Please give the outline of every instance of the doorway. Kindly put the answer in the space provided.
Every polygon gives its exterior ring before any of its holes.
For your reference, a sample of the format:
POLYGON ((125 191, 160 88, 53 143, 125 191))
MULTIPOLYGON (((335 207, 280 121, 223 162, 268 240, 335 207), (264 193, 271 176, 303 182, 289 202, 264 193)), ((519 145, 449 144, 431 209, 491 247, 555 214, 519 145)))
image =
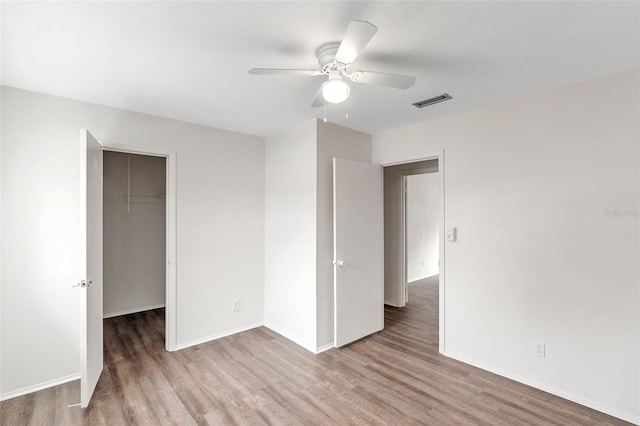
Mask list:
POLYGON ((404 227, 402 231, 404 238, 405 254, 405 304, 410 302, 409 286, 418 285, 429 287, 438 284, 439 276, 439 208, 440 200, 439 193, 440 189, 438 183, 439 177, 436 170, 422 173, 408 175, 404 176, 405 199, 404 206, 404 227))
POLYGON ((103 318, 109 318, 157 309, 163 318, 166 301, 166 230, 167 226, 166 203, 166 158, 162 157, 111 151, 105 150, 103 157, 103 318))
POLYGON ((79 222, 80 248, 79 252, 80 268, 80 278, 72 285, 81 291, 80 325, 81 329, 80 361, 80 407, 87 407, 90 401, 104 367, 103 338, 104 315, 103 292, 103 239, 104 235, 103 220, 103 165, 104 151, 114 151, 132 154, 143 154, 165 158, 165 255, 164 259, 166 307, 164 333, 165 350, 176 351, 176 267, 175 263, 176 247, 176 150, 144 148, 98 141, 87 129, 80 129, 80 169, 79 196, 80 218, 79 222))
POLYGON ((444 157, 442 151, 426 158, 402 163, 384 164, 384 304, 394 308, 404 308, 409 301, 410 285, 426 287, 417 291, 422 294, 432 294, 437 296, 439 352, 444 352, 444 295, 445 273, 444 262, 444 157))
MULTIPOLYGON (((100 141, 104 153, 110 152, 124 154, 138 155, 163 159, 165 163, 165 196, 164 200, 165 216, 165 254, 164 258, 165 296, 164 320, 165 324, 165 350, 174 352, 177 348, 177 294, 176 283, 177 279, 176 270, 176 224, 177 203, 176 199, 177 191, 176 173, 177 163, 175 150, 155 147, 144 147, 100 141)), ((149 194, 135 194, 131 193, 128 195, 151 195, 149 194)), ((134 197, 129 201, 135 201, 134 197)))

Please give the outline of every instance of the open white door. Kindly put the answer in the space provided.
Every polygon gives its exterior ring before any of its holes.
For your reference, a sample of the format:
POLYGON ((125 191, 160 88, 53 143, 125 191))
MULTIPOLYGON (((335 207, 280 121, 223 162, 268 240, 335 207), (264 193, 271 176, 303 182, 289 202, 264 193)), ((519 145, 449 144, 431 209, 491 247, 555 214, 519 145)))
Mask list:
POLYGON ((383 224, 382 166, 342 159, 333 158, 334 255, 334 346, 339 347, 383 329, 384 325, 383 224))
POLYGON ((81 200, 80 223, 81 227, 80 238, 80 265, 81 281, 77 284, 81 293, 81 407, 87 407, 97 383, 103 368, 103 251, 103 153, 101 144, 86 130, 82 128, 80 145, 81 161, 81 200))

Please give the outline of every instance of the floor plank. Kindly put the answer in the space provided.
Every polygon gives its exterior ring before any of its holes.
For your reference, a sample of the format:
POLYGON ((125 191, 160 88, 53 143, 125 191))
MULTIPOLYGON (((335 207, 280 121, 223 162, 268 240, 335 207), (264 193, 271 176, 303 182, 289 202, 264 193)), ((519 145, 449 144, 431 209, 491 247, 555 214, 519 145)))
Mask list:
POLYGON ((340 349, 313 355, 270 330, 262 327, 172 353, 164 351, 164 311, 160 309, 107 319, 104 323, 105 349, 105 367, 89 408, 66 407, 79 401, 79 382, 72 382, 0 403, 0 425, 221 425, 225 424, 286 425, 364 424, 441 425, 624 425, 628 423, 535 389, 442 356, 438 352, 438 280, 431 279, 412 284, 409 289, 409 302, 406 308, 385 307, 385 330, 340 349))

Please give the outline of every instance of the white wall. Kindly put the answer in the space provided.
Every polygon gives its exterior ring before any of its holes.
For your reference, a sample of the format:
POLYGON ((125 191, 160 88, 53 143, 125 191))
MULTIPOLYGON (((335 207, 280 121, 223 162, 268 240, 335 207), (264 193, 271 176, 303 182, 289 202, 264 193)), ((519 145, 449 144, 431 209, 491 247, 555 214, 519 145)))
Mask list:
POLYGON ((386 163, 415 159, 440 149, 445 149, 445 225, 458 227, 458 242, 446 244, 445 354, 514 378, 628 420, 640 421, 639 366, 639 228, 637 211, 639 206, 640 73, 637 69, 487 108, 373 136, 375 162, 386 163), (547 358, 534 356, 534 340, 547 342, 547 358), (616 209, 630 214, 610 213, 616 209))
POLYGON ((333 124, 313 119, 280 134, 266 139, 265 254, 265 325, 312 352, 324 349, 333 343, 333 207, 332 201, 333 185, 332 158, 336 157, 371 162, 371 136, 333 124))
POLYGON ((118 152, 106 151, 104 155, 103 175, 104 213, 103 221, 104 241, 103 260, 104 264, 103 286, 104 318, 151 309, 165 305, 165 270, 166 198, 154 197, 166 193, 166 158, 160 157, 138 155, 118 152), (127 194, 132 194, 132 202, 126 203, 127 194))
POLYGON ((337 125, 317 120, 317 127, 317 274, 317 348, 322 349, 333 343, 334 331, 334 305, 333 246, 333 157, 365 162, 371 162, 371 136, 366 134, 337 125))
POLYGON ((43 384, 75 377, 79 371, 79 291, 70 287, 79 274, 79 128, 88 128, 97 138, 106 142, 177 150, 177 342, 179 347, 259 324, 263 322, 264 236, 264 146, 262 138, 132 112, 2 87, 1 147, 2 219, 1 383, 0 392, 4 397, 43 384), (231 300, 242 299, 242 311, 231 313, 231 300))
POLYGON ((283 133, 266 138, 265 147, 265 279, 264 283, 265 303, 264 317, 266 326, 313 352, 316 346, 316 120, 309 120, 283 133))
POLYGON ((439 230, 440 208, 440 192, 439 179, 437 173, 426 173, 407 176, 407 205, 406 209, 407 221, 407 275, 408 283, 439 274, 439 230))

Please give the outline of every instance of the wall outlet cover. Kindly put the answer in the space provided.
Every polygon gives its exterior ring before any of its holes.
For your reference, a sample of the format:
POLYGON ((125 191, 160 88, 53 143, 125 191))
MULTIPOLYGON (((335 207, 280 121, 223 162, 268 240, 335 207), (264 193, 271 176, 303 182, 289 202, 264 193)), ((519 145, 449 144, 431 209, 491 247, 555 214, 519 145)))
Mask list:
POLYGON ((452 242, 457 240, 457 228, 455 227, 451 227, 453 228, 447 228, 446 231, 446 237, 447 241, 451 241, 452 242))

